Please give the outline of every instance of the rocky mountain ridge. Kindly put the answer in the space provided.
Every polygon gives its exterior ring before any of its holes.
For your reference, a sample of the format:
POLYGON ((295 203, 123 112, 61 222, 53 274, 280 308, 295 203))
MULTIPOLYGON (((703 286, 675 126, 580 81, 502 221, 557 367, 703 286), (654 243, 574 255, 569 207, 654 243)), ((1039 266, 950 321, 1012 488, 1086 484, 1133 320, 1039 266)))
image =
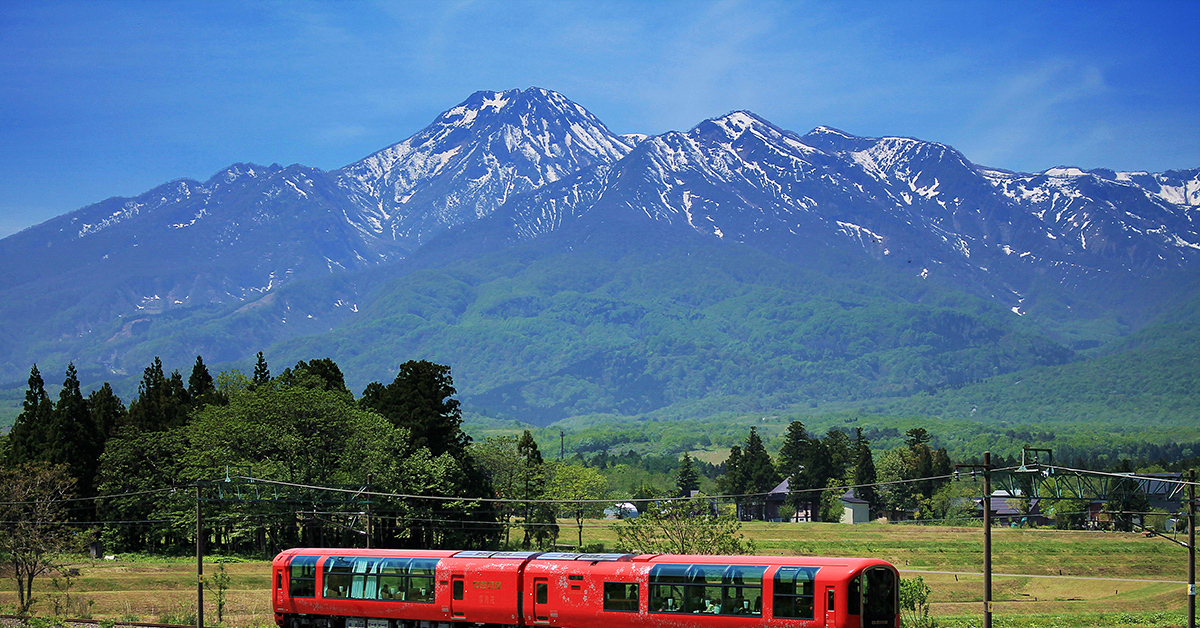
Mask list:
MULTIPOLYGON (((1013 173, 977 165, 949 146, 908 138, 861 138, 824 126, 799 136, 744 110, 707 120, 688 130, 651 136, 617 135, 581 106, 550 90, 534 89, 475 93, 414 136, 338 170, 235 164, 203 182, 178 179, 133 198, 110 198, 0 240, 0 372, 15 379, 48 350, 70 358, 82 345, 102 346, 132 321, 222 304, 250 303, 293 281, 360 273, 410 259, 440 237, 455 237, 464 230, 487 231, 489 246, 535 240, 563 229, 641 228, 646 224, 744 244, 793 262, 838 253, 990 299, 1021 315, 1032 310, 1038 290, 1054 284, 1068 290, 1195 269, 1200 256, 1196 211, 1200 203, 1200 169, 1154 173, 1052 168, 1040 173, 1013 173)), ((321 307, 354 312, 361 294, 338 293, 321 307)), ((317 313, 295 312, 291 321, 317 313)))

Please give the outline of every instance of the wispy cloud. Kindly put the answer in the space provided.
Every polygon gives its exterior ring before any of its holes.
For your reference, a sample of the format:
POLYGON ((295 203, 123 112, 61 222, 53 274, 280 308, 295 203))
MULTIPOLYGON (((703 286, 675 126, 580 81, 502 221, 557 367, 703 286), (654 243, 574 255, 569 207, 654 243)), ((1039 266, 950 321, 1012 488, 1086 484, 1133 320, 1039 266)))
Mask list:
MULTIPOLYGON (((981 163, 999 163, 1028 162, 1030 155, 1060 155, 1064 161, 1085 153, 1112 137, 1105 120, 1088 114, 1096 100, 1103 98, 1111 90, 1105 79, 1104 70, 1095 64, 1059 58, 1048 60, 1028 69, 1013 74, 1001 81, 980 100, 978 107, 967 123, 972 138, 970 147, 972 159, 981 163), (1048 144, 1055 144, 1055 148, 1049 149, 1048 144)), ((1049 163, 1032 169, 1042 169, 1062 164, 1049 163)))

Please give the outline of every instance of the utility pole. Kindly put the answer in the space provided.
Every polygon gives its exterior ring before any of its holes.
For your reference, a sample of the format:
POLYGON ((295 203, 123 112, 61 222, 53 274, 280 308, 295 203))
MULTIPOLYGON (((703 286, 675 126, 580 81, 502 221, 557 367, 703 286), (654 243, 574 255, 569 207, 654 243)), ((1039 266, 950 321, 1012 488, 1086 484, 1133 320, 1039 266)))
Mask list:
POLYGON ((201 494, 201 487, 198 481, 195 486, 196 496, 196 547, 197 569, 197 601, 196 624, 197 628, 204 628, 203 588, 204 590, 203 561, 204 542, 201 494))
MULTIPOLYGON (((369 495, 365 510, 366 514, 366 549, 372 549, 372 536, 373 532, 372 528, 371 507, 371 501, 369 495)), ((367 474, 367 491, 370 492, 372 488, 372 474, 367 474)))
POLYGON ((991 496, 992 492, 991 475, 992 469, 990 451, 984 453, 983 465, 956 465, 956 468, 967 468, 973 471, 982 469, 984 479, 983 504, 984 552, 983 578, 984 582, 984 617, 983 628, 992 628, 992 614, 993 610, 992 591, 992 553, 991 530, 991 496))
POLYGON ((1195 565, 1195 516, 1196 512, 1195 491, 1196 473, 1195 469, 1190 469, 1188 475, 1188 551, 1189 555, 1188 566, 1188 628, 1196 628, 1195 604, 1196 600, 1195 565))
POLYGON ((984 452, 984 478, 985 482, 983 522, 984 528, 984 586, 985 592, 984 603, 985 607, 984 628, 992 628, 992 613, 993 609, 992 594, 992 561, 991 516, 991 465, 990 452, 984 452))

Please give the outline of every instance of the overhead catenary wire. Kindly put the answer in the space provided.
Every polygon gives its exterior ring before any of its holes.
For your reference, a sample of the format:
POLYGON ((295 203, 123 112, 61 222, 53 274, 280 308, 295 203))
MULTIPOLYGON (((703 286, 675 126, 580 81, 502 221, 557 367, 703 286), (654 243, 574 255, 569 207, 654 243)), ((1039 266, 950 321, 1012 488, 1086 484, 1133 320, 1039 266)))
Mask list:
MULTIPOLYGON (((250 483, 313 491, 351 494, 357 497, 368 497, 465 504, 484 503, 522 505, 591 504, 685 502, 692 497, 653 497, 643 498, 619 497, 580 499, 534 499, 487 497, 426 495, 366 490, 365 484, 352 488, 326 486, 285 481, 241 475, 228 475, 215 480, 198 481, 203 486, 212 487, 227 484, 232 480, 243 480, 250 483)), ((821 493, 831 491, 882 487, 963 478, 967 475, 957 472, 925 477, 858 484, 852 484, 789 490, 789 494, 821 493)), ((93 501, 169 493, 178 493, 181 500, 192 501, 193 497, 178 492, 181 488, 194 486, 196 482, 181 483, 170 487, 54 500, 61 503, 93 501)), ((1045 468, 1080 474, 1111 477, 1120 479, 1153 481, 1186 486, 1200 483, 1155 476, 1095 471, 1058 466, 1045 468)), ((703 499, 729 501, 769 497, 774 493, 768 491, 737 494, 704 495, 703 499)), ((303 498, 293 497, 287 499, 261 499, 253 501, 276 502, 285 501, 300 504, 310 501, 303 498)), ((42 503, 38 501, 0 501, 0 506, 16 506, 42 503)), ((993 473, 1016 471, 1019 467, 1012 466, 993 469, 993 473)), ((1040 499, 1075 499, 1069 498, 1041 497, 1040 499)))

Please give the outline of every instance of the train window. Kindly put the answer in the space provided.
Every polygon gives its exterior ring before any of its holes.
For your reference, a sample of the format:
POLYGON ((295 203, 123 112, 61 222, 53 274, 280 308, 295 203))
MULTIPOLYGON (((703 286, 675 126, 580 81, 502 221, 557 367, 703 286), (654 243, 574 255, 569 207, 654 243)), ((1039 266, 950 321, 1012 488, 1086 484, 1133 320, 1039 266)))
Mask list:
POLYGON ((603 608, 607 611, 626 611, 637 612, 639 604, 639 585, 635 583, 604 582, 603 608))
POLYGON ((338 557, 326 558, 324 570, 324 586, 323 597, 343 599, 349 597, 351 582, 351 576, 354 565, 354 558, 338 557))
POLYGON ((437 559, 384 559, 364 557, 331 557, 325 562, 324 597, 341 599, 396 600, 415 602, 433 602, 433 582, 437 559))
POLYGON ((848 595, 848 614, 853 615, 857 615, 861 614, 861 576, 853 579, 849 582, 848 595))
POLYGON ((705 613, 727 615, 745 615, 760 616, 762 607, 762 578, 766 566, 720 565, 691 565, 663 564, 653 567, 649 577, 650 611, 658 613, 705 613))
POLYGON ((814 603, 815 595, 815 587, 814 580, 819 568, 813 567, 799 567, 785 566, 778 569, 774 578, 774 617, 781 618, 814 619, 815 615, 814 603))
POLYGON ((535 604, 548 604, 548 584, 539 582, 535 587, 535 604))
POLYGON ((464 581, 460 579, 455 579, 452 583, 453 600, 460 601, 464 600, 465 590, 464 585, 464 581))
POLYGON ((316 565, 320 557, 316 556, 296 556, 291 560, 289 568, 289 596, 294 597, 316 597, 316 578, 317 570, 316 565))
POLYGON ((891 620, 887 618, 894 618, 898 611, 897 606, 897 579, 894 572, 886 568, 873 568, 868 570, 860 577, 863 582, 862 598, 864 602, 863 615, 863 625, 877 625, 891 620))

